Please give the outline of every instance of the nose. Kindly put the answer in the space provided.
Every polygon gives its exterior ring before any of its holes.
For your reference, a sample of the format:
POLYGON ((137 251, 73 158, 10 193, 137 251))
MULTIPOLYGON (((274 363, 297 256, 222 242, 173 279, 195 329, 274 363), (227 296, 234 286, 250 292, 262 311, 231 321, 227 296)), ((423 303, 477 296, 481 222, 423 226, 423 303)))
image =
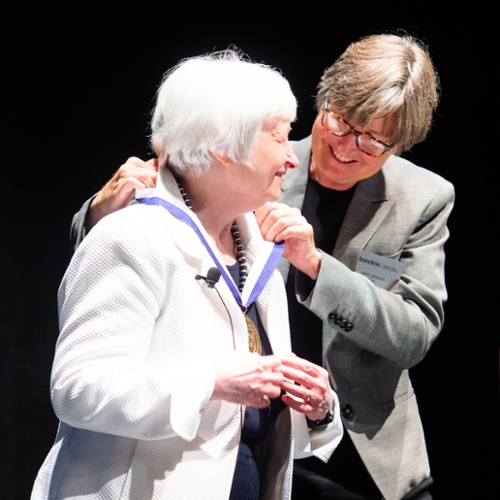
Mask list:
POLYGON ((299 161, 293 150, 293 149, 290 144, 289 146, 285 162, 285 167, 288 169, 293 169, 299 166, 299 161))
POLYGON ((337 137, 337 152, 342 155, 351 158, 353 153, 357 151, 357 138, 355 134, 351 132, 345 136, 341 137, 337 137))

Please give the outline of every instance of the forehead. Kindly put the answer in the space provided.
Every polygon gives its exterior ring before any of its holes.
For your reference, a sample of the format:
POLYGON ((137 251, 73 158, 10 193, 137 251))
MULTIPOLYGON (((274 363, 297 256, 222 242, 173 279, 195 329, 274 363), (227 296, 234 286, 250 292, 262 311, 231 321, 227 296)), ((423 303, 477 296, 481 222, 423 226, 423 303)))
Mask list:
POLYGON ((263 120, 261 131, 263 132, 270 133, 273 135, 277 135, 284 134, 288 135, 291 129, 291 124, 289 120, 282 118, 272 118, 263 120))

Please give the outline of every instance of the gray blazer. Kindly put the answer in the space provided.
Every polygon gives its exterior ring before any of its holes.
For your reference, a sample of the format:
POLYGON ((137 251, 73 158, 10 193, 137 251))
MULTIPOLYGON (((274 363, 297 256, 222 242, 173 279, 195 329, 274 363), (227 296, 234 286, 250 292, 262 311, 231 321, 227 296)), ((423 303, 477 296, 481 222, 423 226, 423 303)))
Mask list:
MULTIPOLYGON (((296 299, 323 320, 323 358, 340 401, 344 424, 373 479, 387 500, 399 499, 430 475, 424 436, 416 400, 407 370, 421 361, 441 330, 444 318, 443 305, 447 297, 444 278, 444 244, 449 235, 446 223, 454 202, 454 188, 446 180, 399 157, 391 156, 377 174, 358 183, 346 215, 332 256, 324 253, 319 276, 311 291, 310 279, 297 272, 296 299), (399 281, 389 291, 377 287, 364 277, 354 271, 362 250, 405 262, 405 269, 399 281)), ((286 174, 280 201, 301 210, 305 193, 311 149, 311 137, 293 145, 301 166, 286 174)), ((286 280, 290 264, 283 260, 279 268, 286 280)))

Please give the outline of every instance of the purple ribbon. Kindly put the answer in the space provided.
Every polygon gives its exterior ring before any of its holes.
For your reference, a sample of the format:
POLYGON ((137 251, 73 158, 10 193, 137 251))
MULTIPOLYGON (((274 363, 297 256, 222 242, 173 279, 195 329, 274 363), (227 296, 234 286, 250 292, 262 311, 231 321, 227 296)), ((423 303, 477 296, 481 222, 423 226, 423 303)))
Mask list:
POLYGON ((263 267, 262 271, 245 304, 242 302, 242 298, 233 280, 227 271, 226 266, 219 261, 209 243, 196 223, 189 214, 177 206, 159 197, 152 197, 136 198, 137 202, 148 205, 157 205, 166 209, 176 217, 190 226, 195 232, 207 250, 239 305, 243 309, 248 308, 258 297, 269 280, 283 254, 285 242, 275 243, 269 256, 263 267))

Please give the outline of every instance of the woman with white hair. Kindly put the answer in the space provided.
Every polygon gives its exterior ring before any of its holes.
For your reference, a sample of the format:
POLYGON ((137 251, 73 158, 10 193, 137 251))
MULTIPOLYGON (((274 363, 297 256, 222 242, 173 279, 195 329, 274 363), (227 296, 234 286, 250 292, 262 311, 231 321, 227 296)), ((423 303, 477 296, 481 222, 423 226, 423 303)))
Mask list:
MULTIPOLYGON (((52 402, 60 423, 56 441, 38 475, 31 499, 215 499, 281 499, 290 497, 292 458, 313 454, 326 461, 342 435, 338 407, 325 369, 291 354, 285 293, 281 278, 274 269, 284 247, 264 241, 252 212, 268 201, 277 201, 286 171, 298 164, 287 138, 294 117, 297 104, 287 81, 273 69, 248 62, 232 51, 185 60, 167 74, 160 88, 152 122, 152 145, 158 157, 157 188, 137 192, 138 203, 101 220, 78 247, 59 289, 60 335, 57 344, 51 383, 52 402)), ((307 242, 313 234, 303 225, 287 234, 307 242)))

